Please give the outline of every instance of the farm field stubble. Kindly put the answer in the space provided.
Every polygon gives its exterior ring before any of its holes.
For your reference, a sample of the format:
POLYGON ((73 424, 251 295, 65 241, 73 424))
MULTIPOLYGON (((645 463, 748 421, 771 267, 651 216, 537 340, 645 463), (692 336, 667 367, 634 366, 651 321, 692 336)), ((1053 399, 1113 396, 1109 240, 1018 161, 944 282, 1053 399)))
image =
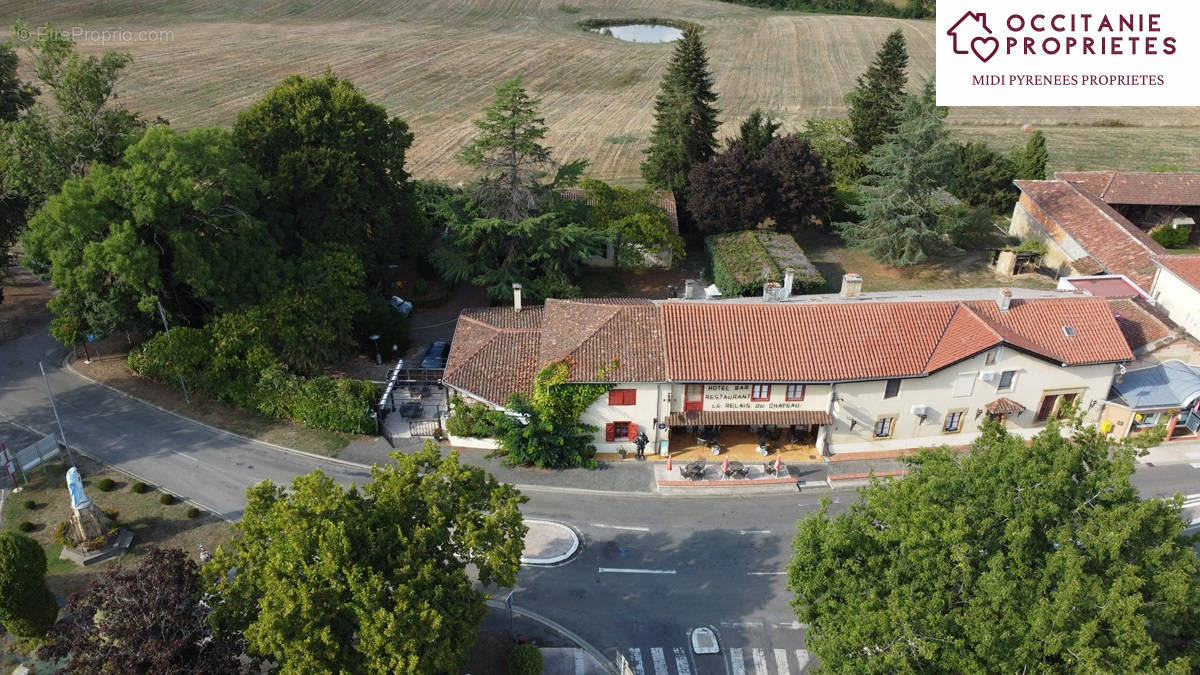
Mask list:
MULTIPOLYGON (((501 81, 522 73, 529 90, 540 98, 550 132, 547 139, 559 160, 589 158, 594 177, 635 184, 652 123, 653 101, 673 47, 627 43, 580 30, 574 23, 590 17, 671 17, 703 24, 723 120, 720 137, 734 136, 737 124, 756 106, 769 111, 794 130, 808 117, 844 115, 843 98, 888 32, 902 27, 910 45, 910 80, 915 84, 933 72, 933 22, 864 17, 772 12, 707 0, 598 1, 570 0, 421 0, 406 2, 242 2, 230 7, 214 0, 105 2, 0 2, 0 15, 37 25, 50 20, 57 28, 128 33, 81 33, 76 40, 86 54, 114 48, 131 52, 135 60, 117 89, 121 102, 150 119, 161 115, 179 129, 208 123, 225 125, 289 73, 313 75, 329 70, 354 82, 365 94, 408 122, 417 136, 406 162, 415 177, 457 181, 474 177, 453 158, 475 131, 472 123, 501 81), (161 32, 140 40, 141 31, 161 32)), ((1023 141, 1022 124, 1034 124, 1048 134, 1054 169, 1114 167, 1200 166, 1200 119, 1197 108, 956 108, 948 118, 957 136, 988 140, 1001 149, 1023 141), (1137 126, 1057 126, 1109 124, 1111 119, 1137 126)))

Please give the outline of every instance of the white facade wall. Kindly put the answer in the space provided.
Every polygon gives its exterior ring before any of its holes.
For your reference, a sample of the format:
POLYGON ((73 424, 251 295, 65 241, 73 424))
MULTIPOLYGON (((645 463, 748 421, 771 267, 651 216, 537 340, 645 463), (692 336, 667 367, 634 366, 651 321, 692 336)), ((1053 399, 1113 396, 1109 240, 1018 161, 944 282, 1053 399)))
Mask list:
POLYGON ((1194 337, 1200 338, 1200 292, 1182 280, 1172 272, 1164 268, 1158 268, 1151 290, 1151 294, 1156 302, 1166 311, 1170 319, 1176 323, 1194 337))
POLYGON ((631 453, 636 449, 633 442, 627 438, 617 439, 612 442, 606 441, 605 430, 606 424, 618 421, 627 421, 638 425, 638 431, 644 431, 651 442, 645 451, 649 454, 656 450, 658 438, 666 439, 666 433, 656 430, 655 419, 665 418, 670 403, 666 399, 666 393, 670 388, 656 383, 632 383, 617 385, 616 389, 633 389, 637 391, 635 405, 609 405, 609 394, 604 394, 581 414, 580 419, 582 423, 593 425, 600 428, 595 437, 595 446, 599 452, 615 452, 622 447, 631 453))
POLYGON ((1112 364, 1071 367, 1062 367, 1002 345, 993 364, 986 364, 986 353, 955 364, 928 377, 902 379, 897 397, 884 399, 886 382, 882 380, 835 384, 834 424, 829 437, 829 451, 833 454, 889 451, 930 446, 969 444, 977 438, 987 412, 976 415, 990 402, 1004 396, 1026 407, 1026 412, 1009 417, 1006 426, 1011 432, 1029 438, 1045 427, 1045 422, 1034 422, 1044 395, 1074 393, 1087 421, 1096 421, 1109 390, 1114 369, 1112 364), (887 416, 894 417, 894 427, 889 438, 874 438, 876 420, 887 416), (956 410, 964 412, 959 432, 943 433, 946 414, 956 410), (1017 371, 1010 390, 997 390, 1001 374, 1005 370, 1017 371), (910 410, 917 405, 926 405, 928 414, 923 421, 910 410), (955 397, 956 383, 964 390, 969 375, 970 394, 955 397), (981 371, 992 371, 995 375, 993 381, 980 380, 981 371))

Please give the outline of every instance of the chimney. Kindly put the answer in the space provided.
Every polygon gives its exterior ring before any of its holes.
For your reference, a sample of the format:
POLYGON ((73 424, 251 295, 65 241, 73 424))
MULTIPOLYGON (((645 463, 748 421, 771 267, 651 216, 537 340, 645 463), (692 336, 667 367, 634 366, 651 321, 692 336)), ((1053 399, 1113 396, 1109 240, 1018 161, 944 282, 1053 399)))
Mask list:
POLYGON ((793 291, 794 281, 794 270, 788 267, 785 271, 783 286, 780 292, 780 300, 787 300, 791 295, 793 291))
POLYGON ((696 296, 696 281, 692 279, 688 279, 685 281, 683 298, 688 299, 694 299, 696 296))
POLYGON ((841 291, 842 298, 856 298, 860 295, 862 287, 862 278, 861 274, 855 273, 848 273, 843 276, 841 291))
POLYGON ((514 311, 519 313, 522 308, 522 299, 521 295, 522 287, 521 283, 512 283, 513 297, 513 303, 514 311))
POLYGON ((779 284, 775 282, 765 282, 763 289, 763 299, 769 302, 779 301, 781 293, 779 284))
POLYGON ((996 301, 999 311, 1006 312, 1009 310, 1012 297, 1012 293, 1010 289, 1004 288, 999 290, 999 292, 996 301))

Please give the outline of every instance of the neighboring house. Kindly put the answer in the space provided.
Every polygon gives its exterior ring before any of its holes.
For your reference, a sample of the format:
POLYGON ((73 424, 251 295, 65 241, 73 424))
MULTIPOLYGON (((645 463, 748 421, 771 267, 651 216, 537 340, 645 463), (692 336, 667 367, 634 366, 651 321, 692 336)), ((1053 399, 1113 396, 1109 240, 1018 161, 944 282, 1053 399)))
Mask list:
POLYGON ((1004 290, 992 300, 937 300, 881 302, 821 295, 773 302, 612 299, 548 300, 544 308, 466 310, 460 319, 443 382, 463 395, 500 407, 509 393, 530 390, 534 373, 553 362, 569 358, 575 382, 593 381, 600 367, 616 358, 621 364, 604 377, 614 388, 586 410, 580 419, 599 428, 595 443, 602 452, 628 446, 640 431, 646 431, 657 449, 663 441, 695 447, 697 426, 715 426, 752 434, 760 427, 788 428, 822 454, 888 453, 930 445, 967 445, 976 437, 984 417, 999 417, 1012 432, 1031 437, 1067 401, 1076 401, 1091 421, 1097 419, 1110 387, 1115 366, 1133 359, 1108 300, 1078 296, 1016 300, 1004 290))
POLYGON ((1152 428, 1160 424, 1165 426, 1168 440, 1195 440, 1200 437, 1200 367, 1190 366, 1179 361, 1168 361, 1155 366, 1131 371, 1118 375, 1114 381, 1101 423, 1101 429, 1121 438, 1152 428))
MULTIPOLYGON (((659 205, 665 213, 672 229, 675 234, 679 234, 679 224, 677 206, 673 191, 660 191, 659 196, 659 205)), ((585 265, 593 267, 613 267, 616 261, 615 246, 610 243, 604 245, 591 257, 584 261, 585 265)), ((644 264, 650 267, 670 267, 673 261, 669 251, 643 251, 644 264)), ((583 190, 578 188, 569 188, 562 191, 563 198, 574 201, 584 201, 590 205, 583 190)))
POLYGON ((1151 294, 1154 300, 1167 314, 1169 318, 1194 337, 1200 338, 1200 255, 1172 255, 1158 258, 1154 261, 1158 268, 1151 287, 1151 294))

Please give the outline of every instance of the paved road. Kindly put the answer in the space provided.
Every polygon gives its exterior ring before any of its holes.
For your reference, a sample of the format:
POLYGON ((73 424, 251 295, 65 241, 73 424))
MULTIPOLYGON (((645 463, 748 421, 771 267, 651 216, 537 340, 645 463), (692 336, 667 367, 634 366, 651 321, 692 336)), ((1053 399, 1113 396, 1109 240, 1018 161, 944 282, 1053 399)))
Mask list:
POLYGON ((337 463, 284 452, 270 446, 246 440, 171 415, 74 376, 60 367, 65 350, 48 336, 44 324, 35 331, 0 346, 0 419, 33 428, 44 434, 56 433, 53 415, 37 363, 43 358, 69 443, 99 461, 115 465, 141 479, 181 495, 228 519, 238 519, 244 507, 246 489, 266 478, 282 484, 317 467, 342 482, 366 483, 369 472, 337 463))

